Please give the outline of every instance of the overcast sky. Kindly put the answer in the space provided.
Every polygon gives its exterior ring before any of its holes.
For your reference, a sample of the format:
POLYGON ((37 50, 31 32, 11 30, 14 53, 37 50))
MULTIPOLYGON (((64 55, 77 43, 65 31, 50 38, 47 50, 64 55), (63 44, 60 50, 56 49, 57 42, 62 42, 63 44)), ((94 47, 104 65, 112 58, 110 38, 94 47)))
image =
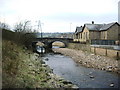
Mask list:
POLYGON ((106 23, 117 22, 118 20, 118 1, 120 1, 120 0, 0 0, 0 21, 8 23, 11 27, 17 22, 23 21, 26 20, 31 20, 33 24, 31 25, 37 25, 37 23, 35 23, 35 21, 40 20, 42 24, 43 33, 44 32, 74 32, 77 25, 78 26, 84 25, 84 23, 91 23, 91 21, 94 21, 96 23, 106 23), (71 26, 71 30, 70 28, 71 26))

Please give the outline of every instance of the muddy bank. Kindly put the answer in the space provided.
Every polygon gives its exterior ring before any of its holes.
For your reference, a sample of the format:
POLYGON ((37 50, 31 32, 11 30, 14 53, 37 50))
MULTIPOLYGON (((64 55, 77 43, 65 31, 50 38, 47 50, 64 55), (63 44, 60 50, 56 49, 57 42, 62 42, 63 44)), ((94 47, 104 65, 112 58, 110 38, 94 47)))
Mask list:
POLYGON ((58 52, 67 56, 69 56, 78 63, 84 66, 92 68, 96 68, 101 70, 105 70, 111 72, 116 72, 120 74, 120 68, 119 67, 120 61, 118 61, 114 59, 108 57, 97 55, 95 55, 91 53, 79 50, 70 49, 66 48, 57 48, 53 49, 54 52, 58 52))

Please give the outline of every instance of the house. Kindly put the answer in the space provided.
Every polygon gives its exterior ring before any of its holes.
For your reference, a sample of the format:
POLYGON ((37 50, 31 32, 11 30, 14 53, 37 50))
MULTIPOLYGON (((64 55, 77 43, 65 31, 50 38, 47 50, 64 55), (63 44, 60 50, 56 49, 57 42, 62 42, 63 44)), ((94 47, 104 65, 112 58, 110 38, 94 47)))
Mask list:
POLYGON ((80 27, 76 27, 76 30, 73 36, 74 39, 72 39, 76 42, 79 42, 81 40, 80 37, 81 39, 80 34, 82 33, 83 27, 82 26, 80 27))
POLYGON ((117 22, 106 24, 94 24, 93 20, 92 23, 93 24, 84 24, 84 26, 82 27, 76 27, 76 30, 74 36, 74 41, 83 42, 91 42, 91 40, 116 40, 114 41, 119 40, 120 40, 120 26, 117 22))
POLYGON ((101 37, 100 35, 101 39, 102 40, 120 40, 120 26, 116 21, 115 23, 103 24, 103 25, 100 29, 101 37))

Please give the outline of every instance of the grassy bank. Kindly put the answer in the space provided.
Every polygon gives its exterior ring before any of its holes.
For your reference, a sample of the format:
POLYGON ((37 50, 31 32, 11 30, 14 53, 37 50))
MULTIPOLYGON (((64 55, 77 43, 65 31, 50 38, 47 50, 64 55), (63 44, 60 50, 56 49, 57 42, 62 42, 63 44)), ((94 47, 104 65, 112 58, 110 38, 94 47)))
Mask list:
POLYGON ((33 54, 30 50, 26 50, 25 51, 24 46, 21 45, 21 46, 11 41, 5 40, 3 40, 2 47, 3 45, 2 50, 3 58, 2 61, 2 72, 3 70, 2 77, 3 81, 2 82, 3 88, 58 88, 63 87, 70 88, 75 86, 70 82, 65 80, 53 74, 51 69, 46 65, 44 63, 39 57, 38 59, 39 55, 34 53, 33 54))

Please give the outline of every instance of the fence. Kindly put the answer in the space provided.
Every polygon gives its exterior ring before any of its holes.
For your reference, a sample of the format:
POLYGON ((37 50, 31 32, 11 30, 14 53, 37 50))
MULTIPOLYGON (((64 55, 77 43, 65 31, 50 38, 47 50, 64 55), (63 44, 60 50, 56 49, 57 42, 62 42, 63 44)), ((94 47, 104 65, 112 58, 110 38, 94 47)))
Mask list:
POLYGON ((115 45, 115 40, 91 40, 91 44, 94 45, 115 45))
POLYGON ((114 50, 105 48, 91 47, 90 51, 91 49, 91 52, 95 53, 93 54, 102 55, 114 58, 119 59, 120 59, 120 50, 114 50))
POLYGON ((94 46, 87 44, 73 43, 69 43, 68 46, 68 48, 76 49, 79 50, 91 52, 95 54, 100 55, 111 57, 111 58, 120 59, 120 50, 118 49, 111 49, 113 48, 109 49, 111 48, 96 47, 93 45, 94 46))

